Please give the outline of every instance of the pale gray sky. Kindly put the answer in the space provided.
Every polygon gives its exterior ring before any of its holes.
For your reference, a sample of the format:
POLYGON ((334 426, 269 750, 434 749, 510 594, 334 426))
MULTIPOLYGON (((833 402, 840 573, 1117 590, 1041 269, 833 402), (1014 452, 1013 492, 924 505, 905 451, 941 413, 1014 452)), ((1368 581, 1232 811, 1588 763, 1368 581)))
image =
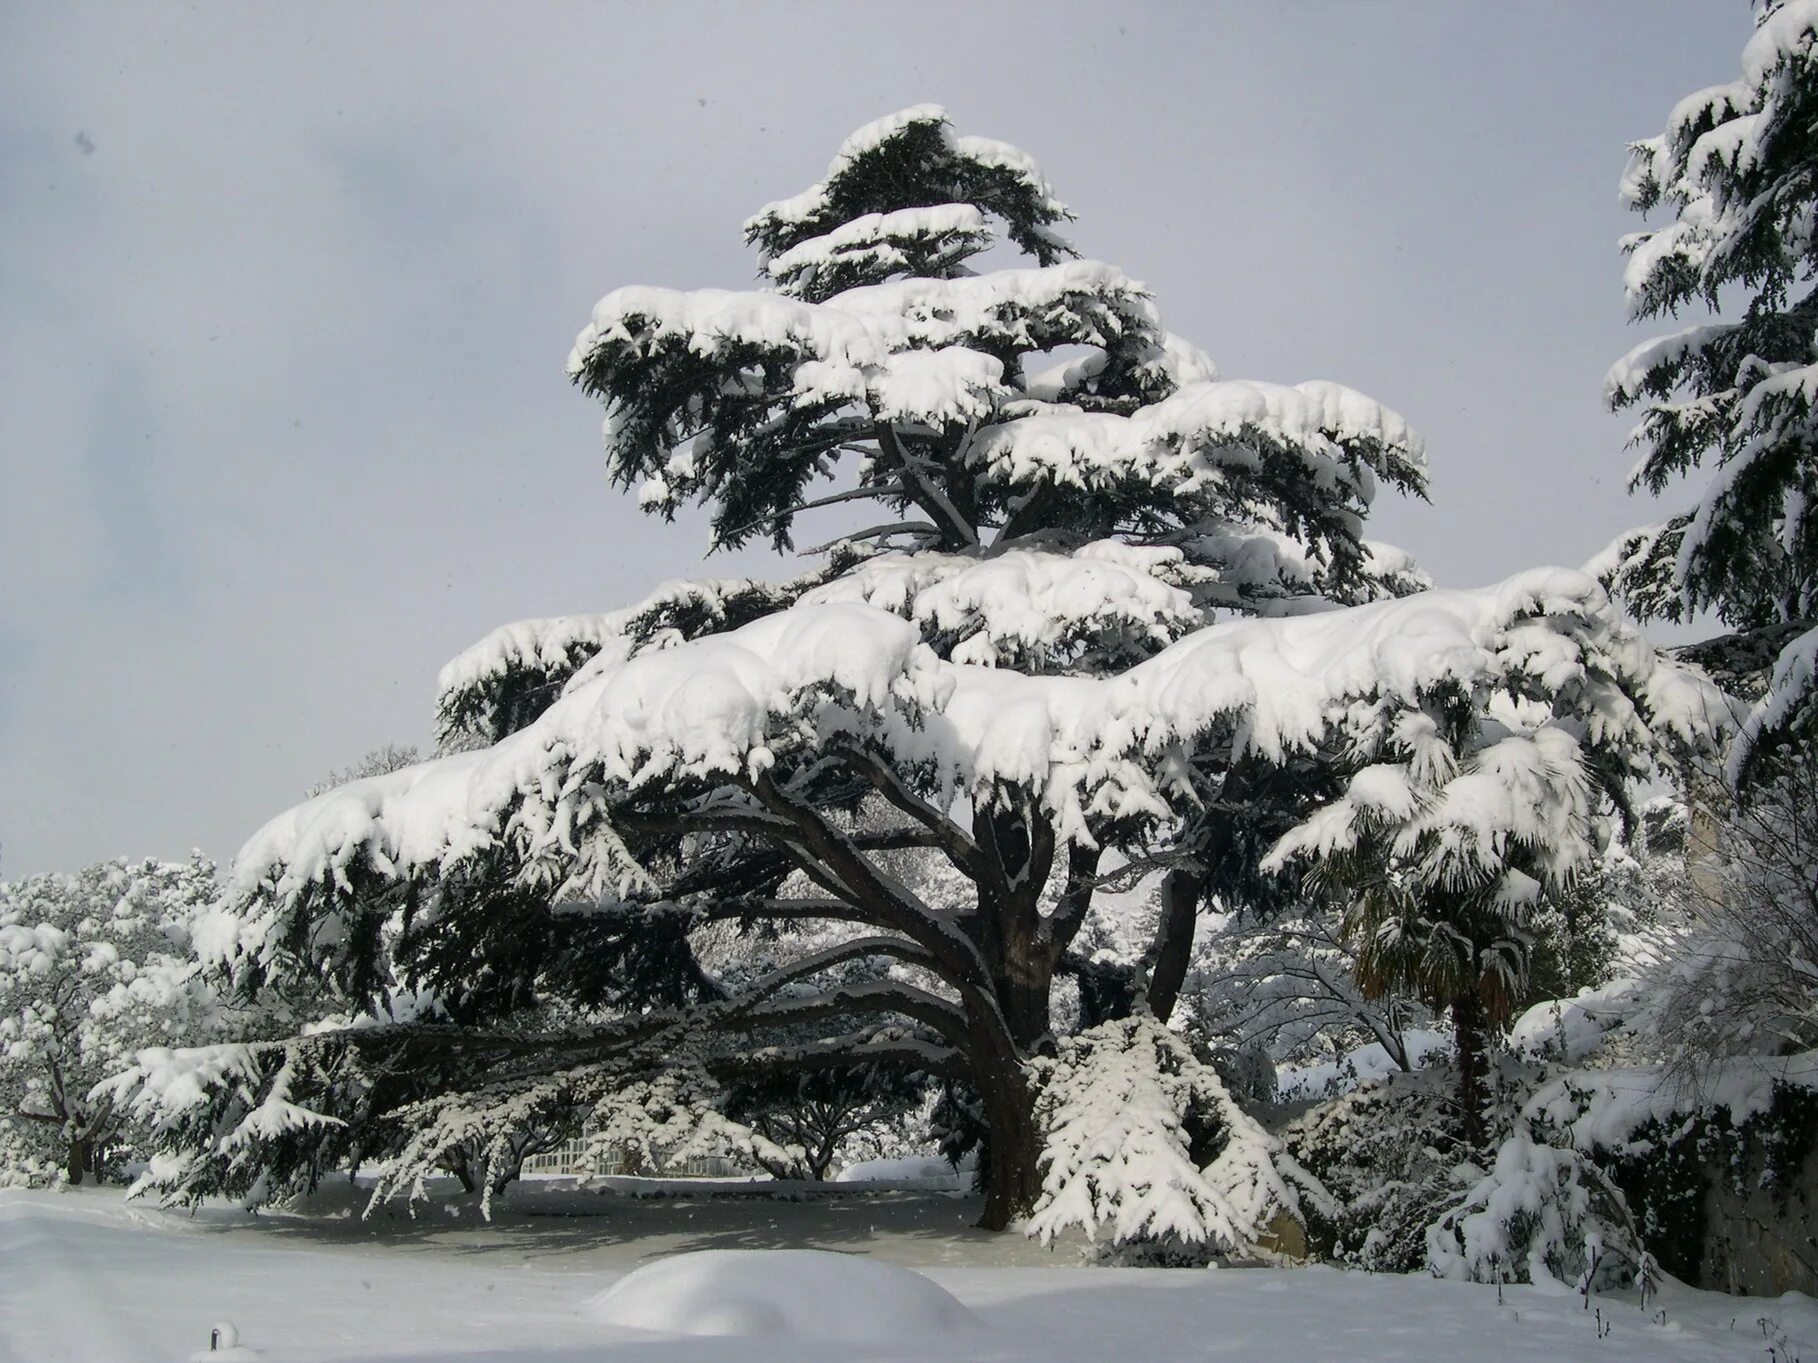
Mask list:
POLYGON ((1626 139, 1656 133, 1681 94, 1732 76, 1750 23, 1746 0, 1600 0, 1600 4, 923 4, 52 6, 0 2, 0 716, 0 875, 200 847, 222 858, 306 786, 384 741, 426 741, 436 668, 488 628, 516 617, 611 607, 678 573, 792 570, 755 553, 703 565, 699 523, 664 527, 605 486, 595 407, 565 382, 566 351, 597 297, 621 283, 740 287, 753 276, 738 226, 754 207, 810 184, 850 128, 911 102, 944 102, 960 127, 1025 146, 1078 215, 1074 240, 1153 286, 1169 326, 1206 347, 1229 377, 1342 380, 1400 409, 1429 437, 1434 505, 1382 507, 1374 534, 1409 546, 1444 583, 1478 584, 1540 562, 1580 563, 1619 529, 1659 514, 1624 497, 1624 421, 1600 410, 1603 370, 1643 333, 1624 324, 1615 237, 1635 226, 1615 201, 1626 139))

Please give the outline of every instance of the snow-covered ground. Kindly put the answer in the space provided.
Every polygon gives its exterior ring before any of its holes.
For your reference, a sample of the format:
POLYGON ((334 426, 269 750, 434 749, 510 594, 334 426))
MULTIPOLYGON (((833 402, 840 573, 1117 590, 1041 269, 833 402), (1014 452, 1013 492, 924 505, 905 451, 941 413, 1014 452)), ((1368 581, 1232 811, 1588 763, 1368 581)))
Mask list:
MULTIPOLYGON (((783 1202, 721 1197, 603 1198, 553 1185, 538 1188, 489 1227, 435 1203, 414 1219, 391 1213, 366 1222, 336 1212, 330 1197, 310 1216, 259 1216, 211 1206, 194 1217, 121 1201, 118 1191, 0 1192, 0 1360, 167 1363, 206 1349, 211 1325, 232 1323, 242 1344, 267 1360, 623 1360, 627 1363, 832 1363, 855 1360, 1093 1363, 1106 1359, 1344 1359, 1346 1363, 1532 1360, 1764 1360, 1777 1339, 1780 1363, 1818 1358, 1818 1303, 1795 1294, 1769 1301, 1671 1289, 1646 1312, 1631 1298, 1597 1298, 1591 1311, 1562 1290, 1488 1288, 1417 1277, 1382 1277, 1325 1270, 1081 1270, 1071 1250, 1044 1251, 1024 1239, 969 1230, 977 1205, 952 1197, 887 1194, 783 1202), (710 1337, 635 1329, 588 1304, 642 1265, 685 1251, 801 1247, 850 1252, 917 1268, 969 1309, 974 1321, 929 1310, 927 1325, 838 1339, 831 1323, 851 1320, 858 1291, 892 1292, 887 1274, 871 1289, 795 1255, 782 1265, 792 1284, 779 1314, 744 1306, 719 1320, 760 1332, 710 1337), (819 1290, 828 1304, 826 1333, 799 1307, 819 1290)), ((716 1271, 708 1260, 672 1299, 688 1303, 716 1271)), ((916 1293, 906 1291, 885 1305, 912 1320, 916 1293)), ((724 1277, 748 1294, 763 1274, 724 1277)))

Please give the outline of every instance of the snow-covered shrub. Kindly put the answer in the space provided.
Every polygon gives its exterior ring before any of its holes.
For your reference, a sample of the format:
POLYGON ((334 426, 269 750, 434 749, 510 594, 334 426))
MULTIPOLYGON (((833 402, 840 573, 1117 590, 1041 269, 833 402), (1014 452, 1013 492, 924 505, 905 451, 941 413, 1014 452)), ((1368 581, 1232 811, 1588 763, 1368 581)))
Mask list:
POLYGON ((1329 1194, 1327 1201, 1307 1203, 1309 1244, 1318 1257, 1376 1272, 1409 1272, 1425 1265, 1427 1228, 1457 1194, 1456 1172, 1468 1156, 1459 1138, 1457 1115, 1449 1101, 1447 1076, 1434 1072, 1403 1072, 1316 1105, 1287 1125, 1281 1138, 1287 1150, 1329 1194))
POLYGON ((1428 1266, 1435 1275, 1482 1282, 1555 1280, 1586 1292, 1627 1284, 1641 1265, 1643 1251, 1622 1192, 1594 1163, 1575 1150, 1537 1143, 1525 1130, 1518 1130, 1500 1144, 1492 1168, 1438 1217, 1426 1231, 1428 1266))
POLYGON ((1818 752, 1786 755, 1741 798, 1714 811, 1696 874, 1687 878, 1693 923, 1676 953, 1653 972, 1656 994, 1647 1023, 1679 1069, 1692 1072, 1740 1055, 1779 1054, 1818 1047, 1818 752))
POLYGON ((77 1184, 126 1154, 131 1135, 125 1115, 106 1094, 90 1094, 95 1085, 128 1064, 138 1047, 176 1044, 200 1038, 216 1022, 216 1002, 188 950, 191 920, 215 894, 215 866, 198 852, 185 862, 111 860, 72 875, 44 874, 0 885, 0 1162, 11 1179, 34 1182, 64 1179, 77 1184))
POLYGON ((1560 1073, 1536 1090, 1523 1113, 1527 1127, 1553 1145, 1593 1161, 1625 1195, 1637 1237, 1667 1271, 1693 1284, 1730 1290, 1780 1291, 1814 1284, 1818 1249, 1818 1208, 1812 1199, 1814 1160, 1818 1158, 1818 1052, 1784 1057, 1740 1056, 1705 1066, 1692 1078, 1660 1065, 1618 1065, 1560 1073))
POLYGON ((1213 1066, 1196 1058, 1185 1042, 1147 1014, 1112 1021, 1062 1041, 1059 1057, 1041 1062, 1037 1110, 1044 1135, 1042 1193, 1026 1228, 1045 1242, 1076 1225, 1094 1242, 1107 1233, 1111 1247, 1139 1246, 1162 1261, 1191 1260, 1201 1252, 1252 1252, 1269 1240, 1277 1216, 1300 1216, 1300 1200, 1284 1173, 1294 1167, 1279 1144, 1234 1102, 1213 1066))

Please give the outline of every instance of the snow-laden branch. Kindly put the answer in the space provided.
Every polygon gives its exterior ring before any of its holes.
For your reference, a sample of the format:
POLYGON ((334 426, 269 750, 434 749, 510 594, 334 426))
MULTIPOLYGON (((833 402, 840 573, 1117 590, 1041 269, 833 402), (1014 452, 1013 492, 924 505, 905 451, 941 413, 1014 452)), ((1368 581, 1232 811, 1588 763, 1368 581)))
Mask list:
MULTIPOLYGON (((272 820, 237 857, 223 913, 203 937, 215 954, 260 953, 305 895, 348 890, 352 872, 435 880, 484 852, 505 850, 533 876, 551 852, 635 887, 613 816, 662 781, 749 783, 788 753, 823 752, 852 734, 880 759, 916 796, 899 807, 937 829, 927 810, 961 795, 986 808, 1006 789, 1030 792, 1066 841, 1090 845, 1100 819, 1165 818, 1186 794, 1181 762, 1210 750, 1270 762, 1335 744, 1384 757, 1355 778, 1344 801, 1298 834, 1296 846, 1332 845, 1361 811, 1435 831, 1469 854, 1492 858, 1508 836, 1558 838, 1551 863, 1562 871, 1585 845, 1592 753, 1609 752, 1636 775, 1666 739, 1695 743, 1727 724, 1728 706, 1701 677, 1664 663, 1623 623, 1594 581, 1562 570, 1537 570, 1485 591, 1438 591, 1319 616, 1231 622, 1196 631, 1113 679, 1032 676, 941 662, 899 616, 856 604, 801 605, 737 629, 601 667, 527 728, 495 746, 343 786, 272 820), (1461 757, 1427 711, 1434 697, 1472 696, 1499 738, 1461 757)), ((857 848, 800 802, 766 786, 766 810, 838 877, 841 897, 877 874, 857 848)), ((879 903, 901 902, 892 931, 927 931, 925 909, 878 880, 879 903)))

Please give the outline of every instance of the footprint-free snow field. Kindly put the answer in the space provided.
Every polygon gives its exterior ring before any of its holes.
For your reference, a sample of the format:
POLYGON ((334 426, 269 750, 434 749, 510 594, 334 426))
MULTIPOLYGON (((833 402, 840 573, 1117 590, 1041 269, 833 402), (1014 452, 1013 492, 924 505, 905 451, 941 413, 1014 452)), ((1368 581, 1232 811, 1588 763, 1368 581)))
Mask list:
POLYGON ((1631 1295, 1582 1300, 1560 1289, 1490 1287, 1319 1269, 1134 1270, 1077 1267, 1077 1247, 1045 1251, 1023 1239, 971 1231, 978 1204, 967 1199, 897 1193, 792 1202, 681 1196, 646 1199, 534 1188, 487 1225, 453 1202, 361 1220, 331 1203, 309 1215, 248 1215, 212 1206, 194 1216, 122 1201, 118 1189, 0 1193, 0 1359, 10 1363, 168 1363, 207 1351, 211 1328, 231 1324, 243 1356, 274 1360, 623 1360, 627 1363, 884 1363, 1136 1363, 1140 1360, 1343 1360, 1347 1363, 1501 1363, 1505 1360, 1818 1360, 1818 1303, 1794 1293, 1778 1299, 1738 1298, 1671 1287, 1644 1311, 1631 1295), (676 1254, 779 1249, 865 1255, 858 1264, 793 1253, 760 1260, 718 1252, 677 1263, 676 1254), (639 1270, 655 1288, 644 1308, 613 1303, 615 1286, 639 1270))

